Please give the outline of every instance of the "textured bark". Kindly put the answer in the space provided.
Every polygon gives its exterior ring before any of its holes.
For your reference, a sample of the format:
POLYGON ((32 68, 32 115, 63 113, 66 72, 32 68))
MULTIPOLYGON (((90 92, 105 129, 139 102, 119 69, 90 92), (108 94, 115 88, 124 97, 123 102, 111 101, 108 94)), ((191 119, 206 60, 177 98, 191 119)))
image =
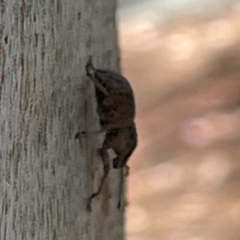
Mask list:
POLYGON ((0 240, 6 240, 30 239, 47 240, 52 239, 56 240, 123 239, 123 213, 116 208, 119 174, 118 170, 112 170, 101 196, 93 200, 91 214, 86 209, 86 200, 97 187, 102 171, 102 164, 96 150, 101 144, 102 139, 94 134, 90 134, 77 140, 74 135, 81 130, 93 132, 99 129, 93 85, 85 75, 85 65, 89 54, 93 55, 94 64, 98 67, 106 67, 115 70, 119 70, 115 15, 116 2, 111 0, 40 0, 36 1, 28 0, 9 0, 0 2, 0 123, 0 240))

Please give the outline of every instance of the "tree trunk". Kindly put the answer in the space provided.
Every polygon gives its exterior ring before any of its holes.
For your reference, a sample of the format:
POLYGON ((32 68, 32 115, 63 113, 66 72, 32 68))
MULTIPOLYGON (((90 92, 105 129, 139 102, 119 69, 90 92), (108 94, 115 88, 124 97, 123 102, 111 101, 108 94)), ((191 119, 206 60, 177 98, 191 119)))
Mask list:
POLYGON ((39 1, 25 0, 7 0, 0 3, 0 146, 0 240, 34 239, 45 240, 123 239, 123 212, 117 209, 117 195, 119 180, 119 174, 118 170, 112 170, 100 196, 93 200, 91 213, 86 210, 86 200, 98 186, 102 172, 102 164, 96 149, 101 146, 102 139, 93 133, 75 140, 76 133, 80 131, 93 132, 99 129, 99 121, 96 109, 96 103, 93 84, 85 75, 85 65, 89 55, 93 55, 93 62, 98 67, 119 70, 119 62, 115 21, 116 2, 111 0, 43 0, 39 1))

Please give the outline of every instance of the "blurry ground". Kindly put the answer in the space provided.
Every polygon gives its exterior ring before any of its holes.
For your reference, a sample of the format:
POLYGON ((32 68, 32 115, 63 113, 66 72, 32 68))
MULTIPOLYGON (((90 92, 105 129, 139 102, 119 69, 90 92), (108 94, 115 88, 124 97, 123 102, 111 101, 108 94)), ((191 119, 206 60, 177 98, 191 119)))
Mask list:
POLYGON ((127 240, 240 240, 240 232, 240 109, 240 6, 236 5, 214 14, 190 14, 177 17, 159 25, 145 21, 134 24, 120 21, 120 41, 123 73, 131 82, 136 94, 137 110, 137 123, 139 134, 139 146, 129 161, 130 171, 128 183, 127 240))

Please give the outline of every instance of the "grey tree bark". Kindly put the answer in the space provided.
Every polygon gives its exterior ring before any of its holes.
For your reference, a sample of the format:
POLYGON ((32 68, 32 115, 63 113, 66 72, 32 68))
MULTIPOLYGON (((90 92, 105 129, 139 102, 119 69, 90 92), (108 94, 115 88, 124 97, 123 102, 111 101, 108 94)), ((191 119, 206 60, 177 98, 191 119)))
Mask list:
POLYGON ((96 149, 101 146, 102 139, 93 133, 75 140, 75 134, 79 131, 95 132, 99 127, 93 84, 85 75, 85 65, 89 55, 93 56, 94 64, 98 67, 108 68, 119 71, 119 62, 115 21, 116 1, 108 0, 40 0, 36 1, 28 0, 1 0, 0 5, 0 159, 0 240, 32 239, 43 240, 60 240, 123 239, 123 212, 116 209, 119 174, 118 170, 112 170, 103 191, 100 196, 93 200, 92 212, 86 211, 86 200, 97 187, 102 173, 102 164, 96 149))

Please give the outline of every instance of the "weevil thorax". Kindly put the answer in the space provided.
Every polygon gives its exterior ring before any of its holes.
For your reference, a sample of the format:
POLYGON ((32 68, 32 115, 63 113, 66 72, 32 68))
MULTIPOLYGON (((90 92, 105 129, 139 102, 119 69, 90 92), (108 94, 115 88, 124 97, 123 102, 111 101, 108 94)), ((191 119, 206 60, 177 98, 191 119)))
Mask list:
POLYGON ((123 128, 119 129, 118 135, 113 140, 111 144, 117 156, 114 160, 113 158, 113 167, 116 168, 122 168, 125 166, 128 159, 130 157, 137 145, 137 133, 135 123, 132 123, 132 124, 125 128, 123 128))

